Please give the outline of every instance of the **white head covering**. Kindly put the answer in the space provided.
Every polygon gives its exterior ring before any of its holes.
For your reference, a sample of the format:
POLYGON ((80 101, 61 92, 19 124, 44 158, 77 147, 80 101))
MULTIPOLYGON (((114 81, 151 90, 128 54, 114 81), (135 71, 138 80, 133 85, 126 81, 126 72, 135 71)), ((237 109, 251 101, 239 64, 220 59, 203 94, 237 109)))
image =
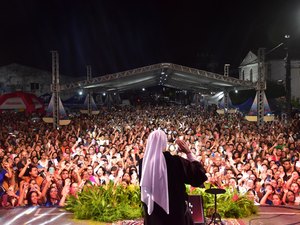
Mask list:
POLYGON ((142 173, 140 185, 141 187, 141 200, 147 205, 148 209, 148 214, 151 215, 154 207, 154 202, 164 209, 167 214, 169 214, 169 202, 168 185, 167 170, 166 161, 162 152, 167 146, 167 137, 165 133, 161 130, 156 130, 151 132, 148 138, 142 166, 142 173))

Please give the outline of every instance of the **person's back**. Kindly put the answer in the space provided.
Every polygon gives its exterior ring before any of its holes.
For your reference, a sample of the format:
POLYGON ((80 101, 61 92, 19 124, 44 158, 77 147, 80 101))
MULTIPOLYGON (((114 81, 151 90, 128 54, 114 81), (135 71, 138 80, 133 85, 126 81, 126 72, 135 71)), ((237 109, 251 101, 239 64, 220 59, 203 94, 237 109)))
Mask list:
MULTIPOLYGON (((151 203, 147 202, 147 198, 142 199, 145 213, 144 218, 144 225, 181 225, 194 224, 188 210, 186 202, 187 198, 185 184, 190 184, 193 186, 199 186, 204 183, 205 180, 207 180, 203 166, 197 161, 193 160, 190 161, 181 157, 177 156, 173 156, 168 152, 164 152, 162 157, 166 160, 168 190, 160 190, 160 192, 155 195, 153 189, 148 193, 148 189, 144 195, 149 196, 147 195, 154 196, 149 198, 154 200, 153 212, 152 210, 150 214, 148 207, 152 207, 151 203), (168 193, 168 198, 166 201, 168 205, 168 214, 166 209, 161 207, 155 200, 156 199, 164 198, 165 191, 169 192, 168 193)), ((143 183, 142 179, 144 166, 143 168, 143 159, 140 164, 140 176, 142 192, 143 193, 143 183)), ((156 177, 159 186, 164 182, 163 179, 156 177)), ((159 163, 154 165, 156 167, 160 167, 159 163)), ((148 179, 152 179, 149 176, 148 179)), ((157 174, 153 176, 158 176, 157 174)))
MULTIPOLYGON (((196 187, 201 185, 206 180, 201 170, 203 168, 199 162, 195 161, 189 166, 190 162, 178 156, 173 156, 168 152, 164 152, 165 157, 168 170, 169 203, 170 209, 169 216, 158 204, 154 203, 154 210, 151 215, 145 214, 145 225, 150 224, 178 225, 188 224, 186 220, 189 218, 184 216, 187 212, 187 207, 186 203, 187 199, 186 188, 185 184, 190 184, 196 187)), ((147 211, 147 205, 143 204, 145 208, 145 213, 147 211)))

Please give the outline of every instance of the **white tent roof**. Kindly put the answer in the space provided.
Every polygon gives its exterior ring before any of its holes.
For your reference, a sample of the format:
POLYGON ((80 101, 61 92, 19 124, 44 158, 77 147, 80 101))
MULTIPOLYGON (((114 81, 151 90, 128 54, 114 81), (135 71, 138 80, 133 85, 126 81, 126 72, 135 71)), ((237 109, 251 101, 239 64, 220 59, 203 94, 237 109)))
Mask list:
POLYGON ((95 88, 99 91, 116 92, 120 92, 156 86, 159 85, 184 90, 192 91, 205 94, 212 92, 216 92, 226 90, 236 90, 251 89, 255 88, 255 84, 249 81, 245 81, 230 77, 202 70, 169 63, 161 63, 117 73, 96 77, 89 80, 81 81, 63 85, 61 86, 61 90, 64 90, 80 88, 95 88))

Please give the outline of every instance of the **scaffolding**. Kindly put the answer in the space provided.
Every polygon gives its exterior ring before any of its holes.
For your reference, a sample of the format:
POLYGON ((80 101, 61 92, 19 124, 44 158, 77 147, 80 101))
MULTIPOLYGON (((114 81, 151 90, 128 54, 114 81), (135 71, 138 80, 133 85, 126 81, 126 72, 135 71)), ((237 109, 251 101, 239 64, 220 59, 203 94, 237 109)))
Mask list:
MULTIPOLYGON (((90 95, 92 95, 92 91, 89 89, 87 96, 88 94, 88 101, 87 105, 88 115, 91 115, 92 114, 91 110, 92 111, 91 103, 92 99, 91 101, 92 96, 90 95)), ((87 81, 90 82, 92 78, 92 73, 91 66, 89 65, 87 65, 87 81)))
MULTIPOLYGON (((228 106, 229 97, 229 93, 227 89, 225 89, 224 92, 224 112, 226 116, 228 114, 228 110, 229 104, 228 106)), ((225 64, 224 67, 224 77, 228 78, 229 76, 229 70, 230 64, 225 64)))
POLYGON ((58 128, 59 124, 59 94, 60 90, 59 79, 59 56, 57 51, 51 51, 52 55, 52 83, 51 88, 53 96, 54 101, 53 108, 53 128, 56 129, 58 128))
POLYGON ((258 78, 256 87, 257 103, 257 123, 259 127, 263 126, 264 122, 264 100, 266 87, 265 70, 265 48, 260 48, 258 51, 258 78))

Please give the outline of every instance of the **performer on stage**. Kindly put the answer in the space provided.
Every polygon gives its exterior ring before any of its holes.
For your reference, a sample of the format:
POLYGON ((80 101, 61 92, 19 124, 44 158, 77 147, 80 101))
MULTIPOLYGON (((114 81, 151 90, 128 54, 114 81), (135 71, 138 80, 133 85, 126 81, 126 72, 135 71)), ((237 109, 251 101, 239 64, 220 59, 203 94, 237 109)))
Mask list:
POLYGON ((197 188, 207 180, 203 166, 195 159, 188 146, 184 141, 179 140, 175 141, 178 145, 178 150, 186 154, 188 159, 185 159, 177 155, 173 156, 168 152, 163 151, 167 148, 167 135, 161 130, 156 130, 151 132, 148 138, 144 157, 140 165, 140 174, 141 198, 144 208, 144 225, 185 225, 194 224, 191 217, 187 204, 187 196, 185 184, 189 184, 197 188))

